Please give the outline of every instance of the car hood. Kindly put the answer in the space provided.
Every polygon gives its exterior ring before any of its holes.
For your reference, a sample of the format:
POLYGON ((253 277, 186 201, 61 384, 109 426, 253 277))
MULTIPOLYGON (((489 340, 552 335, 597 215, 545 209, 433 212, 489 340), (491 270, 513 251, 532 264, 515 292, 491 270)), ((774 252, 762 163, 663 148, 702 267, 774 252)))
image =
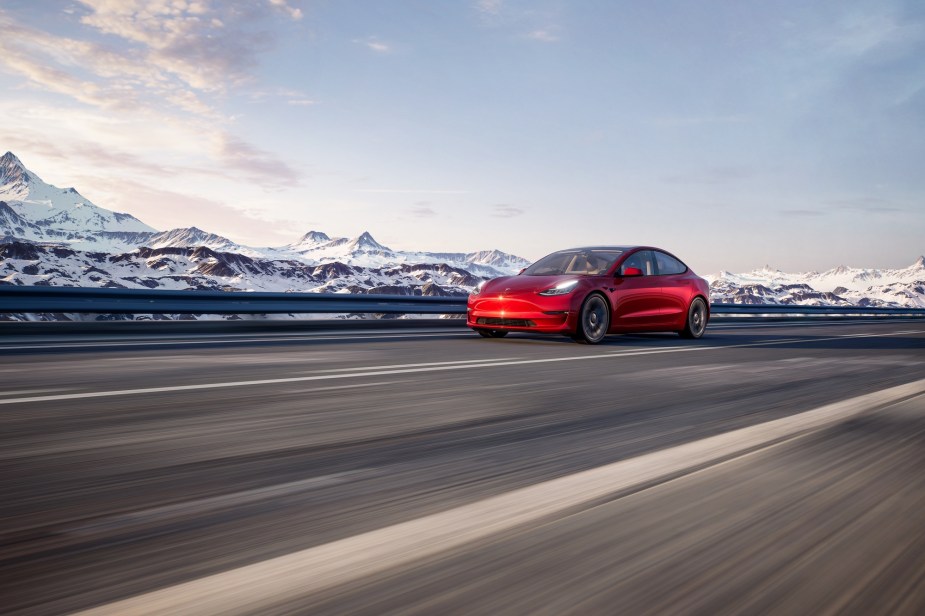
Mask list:
POLYGON ((482 294, 490 294, 495 295, 500 294, 533 293, 549 289, 562 282, 579 278, 573 275, 533 276, 519 275, 494 279, 486 283, 482 290, 482 294))

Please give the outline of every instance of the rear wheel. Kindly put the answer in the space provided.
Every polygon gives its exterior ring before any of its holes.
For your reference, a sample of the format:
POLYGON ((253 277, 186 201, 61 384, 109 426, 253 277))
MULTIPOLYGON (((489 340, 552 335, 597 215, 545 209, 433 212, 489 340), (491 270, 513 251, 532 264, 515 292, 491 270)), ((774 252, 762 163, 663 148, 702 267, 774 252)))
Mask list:
POLYGON ((706 303, 703 299, 698 297, 693 300, 689 308, 687 318, 684 329, 678 332, 681 337, 691 339, 697 339, 703 336, 707 322, 707 310, 706 303))
POLYGON ((501 338, 507 335, 510 332, 503 330, 495 330, 477 329, 478 334, 483 337, 490 338, 501 338))
POLYGON ((596 344, 603 340, 609 330, 610 320, 610 312, 608 304, 602 296, 596 293, 586 297, 579 314, 577 330, 574 339, 579 342, 590 344, 596 344))

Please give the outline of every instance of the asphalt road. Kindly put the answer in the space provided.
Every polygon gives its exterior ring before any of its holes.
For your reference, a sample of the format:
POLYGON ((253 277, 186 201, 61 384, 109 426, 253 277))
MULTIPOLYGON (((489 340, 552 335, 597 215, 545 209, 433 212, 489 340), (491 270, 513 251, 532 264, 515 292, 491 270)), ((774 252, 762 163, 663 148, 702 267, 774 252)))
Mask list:
POLYGON ((459 329, 164 336, 3 336, 0 354, 0 611, 17 614, 58 614, 98 607, 98 613, 610 614, 721 613, 925 613, 925 361, 925 322, 908 321, 825 325, 715 326, 699 342, 668 335, 616 336, 593 348, 559 338, 519 335, 491 341, 459 329))

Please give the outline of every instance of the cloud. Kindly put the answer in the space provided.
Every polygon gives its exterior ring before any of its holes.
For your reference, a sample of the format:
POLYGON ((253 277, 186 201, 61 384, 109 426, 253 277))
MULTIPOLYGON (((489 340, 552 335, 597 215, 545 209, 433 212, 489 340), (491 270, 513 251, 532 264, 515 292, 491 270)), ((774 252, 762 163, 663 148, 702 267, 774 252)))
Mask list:
POLYGON ((443 190, 421 189, 404 189, 382 188, 372 188, 368 189, 355 189, 355 192, 368 193, 395 194, 427 194, 450 195, 468 194, 468 191, 462 190, 443 190))
POLYGON ((240 2, 223 2, 214 7, 210 2, 153 3, 136 0, 80 0, 80 9, 75 16, 85 28, 83 39, 62 36, 17 23, 8 12, 0 11, 0 63, 41 89, 67 95, 80 102, 106 109, 174 108, 214 120, 221 116, 204 97, 250 81, 258 56, 272 47, 273 37, 258 26, 281 6, 277 1, 273 6, 240 2), (117 48, 106 43, 109 39, 89 40, 95 32, 120 39, 117 48))
POLYGON ((843 18, 830 24, 823 30, 813 34, 812 41, 823 51, 834 55, 853 56, 857 57, 895 45, 902 45, 911 41, 920 40, 925 32, 922 25, 914 20, 905 20, 894 15, 886 13, 879 14, 854 12, 847 15, 843 18))
POLYGON ((262 150, 225 132, 218 145, 219 156, 225 167, 241 172, 243 177, 270 187, 296 186, 299 182, 300 174, 285 162, 277 158, 270 153, 262 150))
POLYGON ((287 14, 294 20, 301 20, 303 16, 301 9, 289 6, 288 0, 269 0, 271 5, 283 11, 287 14))
POLYGON ((431 207, 424 205, 420 205, 410 209, 409 213, 416 217, 421 218, 428 218, 436 216, 437 212, 431 207))
POLYGON ((548 29, 537 29, 527 34, 526 37, 532 40, 545 43, 553 43, 559 41, 559 37, 548 29))
POLYGON ((381 41, 375 37, 371 37, 364 39, 353 39, 352 42, 362 45, 375 52, 381 54, 391 53, 393 51, 393 47, 389 44, 381 41))
MULTIPOLYGON (((72 17, 84 26, 83 39, 58 35, 21 24, 8 11, 0 10, 0 67, 23 77, 27 88, 66 96, 86 106, 63 108, 46 119, 52 124, 61 124, 60 118, 70 119, 59 134, 50 133, 36 118, 35 102, 31 100, 17 117, 22 129, 48 135, 55 140, 107 144, 113 169, 150 171, 151 164, 132 154, 142 143, 147 152, 157 151, 160 160, 180 158, 203 172, 214 164, 225 168, 228 177, 241 178, 268 188, 297 185, 299 175, 292 167, 262 149, 229 134, 230 121, 211 102, 213 96, 250 81, 259 54, 272 46, 271 35, 259 30, 259 23, 282 10, 294 19, 298 18, 290 2, 143 2, 139 0, 80 0, 72 17), (118 47, 108 45, 113 36, 119 40, 118 47), (106 34, 107 38, 92 38, 95 33, 106 34)), ((308 106, 315 101, 303 94, 290 91, 281 95, 289 104, 308 106)), ((7 101, 26 103, 23 97, 7 97, 7 101)), ((106 152, 99 150, 93 156, 102 161, 106 152)))
POLYGON ((509 30, 518 38, 526 40, 544 43, 555 43, 561 39, 558 26, 560 9, 554 5, 543 6, 536 3, 513 3, 502 0, 477 0, 473 5, 482 26, 488 28, 501 28, 509 30))
POLYGON ((247 94, 247 99, 252 102, 264 102, 268 100, 283 100, 287 105, 300 106, 310 106, 318 104, 320 101, 310 97, 304 92, 290 88, 276 87, 278 88, 251 89, 247 94))
POLYGON ((524 214, 526 212, 521 208, 506 204, 499 204, 492 206, 491 216, 498 218, 510 218, 519 216, 524 214))
POLYGON ((503 0, 478 0, 475 4, 476 10, 483 14, 492 15, 496 15, 500 14, 503 7, 503 0))
POLYGON ((176 221, 182 221, 182 226, 197 226, 245 244, 259 244, 269 242, 287 243, 294 239, 292 229, 300 228, 304 223, 281 220, 267 220, 257 215, 215 200, 155 187, 145 183, 128 180, 86 176, 78 178, 79 182, 99 186, 102 192, 110 196, 105 202, 95 201, 100 206, 118 211, 129 212, 157 229, 168 229, 176 226, 176 221))

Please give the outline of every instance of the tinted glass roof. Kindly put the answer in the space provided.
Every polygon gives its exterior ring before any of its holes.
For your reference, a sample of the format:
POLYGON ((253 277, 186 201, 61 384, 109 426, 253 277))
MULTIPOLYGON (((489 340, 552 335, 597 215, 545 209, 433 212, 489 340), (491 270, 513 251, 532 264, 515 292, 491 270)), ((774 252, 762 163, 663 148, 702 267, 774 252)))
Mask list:
POLYGON ((557 252, 586 251, 593 251, 597 250, 604 251, 619 251, 624 252, 636 248, 636 246, 587 246, 583 247, 579 247, 562 250, 557 252))

